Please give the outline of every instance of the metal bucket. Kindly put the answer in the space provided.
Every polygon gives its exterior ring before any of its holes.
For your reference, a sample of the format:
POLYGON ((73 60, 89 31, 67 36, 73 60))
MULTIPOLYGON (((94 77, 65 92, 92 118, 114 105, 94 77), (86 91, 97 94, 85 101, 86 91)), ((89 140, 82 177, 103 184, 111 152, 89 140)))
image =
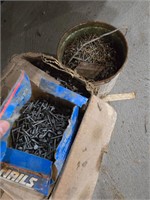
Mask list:
MULTIPOLYGON (((81 24, 80 24, 72 28, 65 33, 60 40, 57 50, 57 58, 60 63, 63 64, 62 61, 63 56, 66 48, 74 39, 81 35, 85 33, 93 33, 104 34, 104 33, 112 31, 116 29, 114 26, 101 22, 89 22, 81 24)), ((121 64, 117 71, 112 75, 108 78, 94 82, 93 81, 93 85, 95 86, 97 92, 97 96, 102 97, 102 96, 106 96, 111 91, 114 86, 119 75, 127 59, 128 47, 127 42, 123 34, 122 34, 119 30, 112 34, 111 33, 111 37, 115 42, 120 54, 121 64)))

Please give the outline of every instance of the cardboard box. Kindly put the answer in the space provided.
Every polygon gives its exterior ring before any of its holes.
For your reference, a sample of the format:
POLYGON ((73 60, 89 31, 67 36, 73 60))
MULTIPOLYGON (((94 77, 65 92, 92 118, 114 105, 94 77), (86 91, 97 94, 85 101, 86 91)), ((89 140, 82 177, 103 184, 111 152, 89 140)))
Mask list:
MULTIPOLYGON (((92 196, 95 187, 99 172, 102 158, 104 152, 110 140, 113 129, 115 124, 116 118, 116 113, 112 107, 95 96, 91 95, 90 100, 84 114, 82 121, 80 125, 66 162, 61 174, 58 179, 54 188, 49 198, 56 200, 62 199, 67 200, 74 199, 72 200, 81 199, 90 199, 92 196)), ((9 63, 7 67, 7 72, 2 80, 2 92, 5 96, 8 92, 12 85, 13 81, 11 81, 6 77, 11 76, 15 78, 16 74, 22 69, 26 71, 33 83, 39 86, 40 81, 43 76, 49 80, 58 81, 52 77, 48 75, 26 60, 19 56, 15 56, 9 63)), ((31 192, 29 189, 21 187, 20 185, 16 185, 7 182, 3 179, 1 182, 1 188, 7 192, 13 199, 41 199, 45 197, 34 191, 31 192)), ((38 55, 34 53, 34 55, 35 57, 38 55)), ((2 194, 2 199, 4 196, 2 194)), ((40 57, 40 55, 37 56, 40 57)))
MULTIPOLYGON (((78 118, 79 108, 77 105, 81 106, 82 104, 86 103, 87 99, 68 90, 44 79, 41 79, 40 87, 38 87, 31 82, 31 86, 27 75, 23 72, 6 100, 0 109, 0 115, 3 114, 1 119, 10 121, 14 116, 18 114, 19 106, 20 110, 26 102, 29 99, 33 101, 41 99, 47 100, 47 102, 51 105, 62 108, 64 114, 68 108, 70 116, 68 124, 63 133, 62 138, 56 150, 54 163, 50 160, 28 153, 13 148, 10 135, 7 136, 9 138, 3 137, 1 142, 2 146, 1 151, 1 164, 0 177, 6 180, 14 182, 14 184, 20 184, 24 187, 27 187, 32 190, 36 190, 46 196, 50 195, 49 194, 49 190, 53 187, 53 182, 59 174, 62 168, 75 135, 78 122, 78 118), (53 174, 53 170, 54 166, 57 171, 57 174, 53 174), (52 179, 52 175, 56 177, 53 181, 52 179), (73 105, 71 101, 75 101, 73 105), (12 98, 12 93, 14 95, 12 98), (7 146, 5 149, 5 144, 7 146), (74 97, 72 100, 72 96, 74 97)), ((28 137, 29 133, 27 130, 22 133, 28 137)), ((30 141, 30 135, 28 139, 30 141)))

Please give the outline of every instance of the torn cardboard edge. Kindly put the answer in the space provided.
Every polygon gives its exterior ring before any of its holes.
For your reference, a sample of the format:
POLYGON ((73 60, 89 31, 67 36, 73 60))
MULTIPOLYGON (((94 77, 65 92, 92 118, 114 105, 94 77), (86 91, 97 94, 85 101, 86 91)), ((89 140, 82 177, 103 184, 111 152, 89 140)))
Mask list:
MULTIPOLYGON (((88 91, 92 94, 96 94, 97 93, 97 89, 93 84, 92 82, 87 80, 82 76, 80 75, 75 71, 69 68, 67 68, 60 63, 57 59, 52 56, 41 53, 28 52, 26 53, 20 54, 18 55, 16 54, 12 56, 9 62, 16 62, 16 65, 18 61, 21 62, 21 59, 27 62, 25 63, 32 64, 31 60, 38 59, 42 61, 42 62, 48 65, 52 68, 54 68, 61 72, 64 72, 70 75, 72 76, 70 77, 74 77, 86 87, 87 91, 88 91)), ((7 68, 6 68, 3 73, 4 74, 5 74, 2 79, 2 80, 10 73, 11 69, 11 67, 8 71, 7 68)), ((55 79, 57 82, 57 83, 59 82, 55 79)), ((12 67, 13 69, 13 66, 12 67)))
MULTIPOLYGON (((50 79, 54 82, 63 86, 63 82, 66 82, 64 81, 59 81, 55 75, 56 73, 59 78, 60 74, 65 78, 67 85, 69 85, 68 80, 69 79, 73 81, 74 87, 75 87, 80 91, 76 93, 80 94, 82 89, 83 90, 82 93, 83 96, 88 97, 92 94, 92 87, 90 90, 89 88, 85 81, 78 77, 75 72, 71 71, 76 74, 75 75, 70 72, 69 73, 67 68, 65 71, 65 69, 56 59, 51 56, 46 55, 39 53, 34 53, 28 52, 30 53, 19 54, 21 55, 15 55, 13 56, 5 70, 3 71, 3 75, 2 80, 4 84, 5 77, 13 70, 10 69, 14 68, 14 67, 19 69, 21 65, 24 71, 26 71, 26 68, 29 68, 30 66, 31 70, 29 70, 29 77, 32 76, 33 80, 34 81, 39 82, 39 80, 41 77, 42 76, 45 78, 50 79), (84 96, 83 94, 84 92, 85 94, 84 96)), ((66 87, 69 89, 68 86, 64 86, 66 87)))

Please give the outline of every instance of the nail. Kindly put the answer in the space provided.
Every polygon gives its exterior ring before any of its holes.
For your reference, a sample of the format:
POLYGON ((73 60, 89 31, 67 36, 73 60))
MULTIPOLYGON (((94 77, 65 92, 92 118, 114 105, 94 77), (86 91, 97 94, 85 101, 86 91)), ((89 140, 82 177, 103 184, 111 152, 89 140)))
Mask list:
POLYGON ((36 143, 34 146, 34 150, 37 150, 39 147, 36 143))

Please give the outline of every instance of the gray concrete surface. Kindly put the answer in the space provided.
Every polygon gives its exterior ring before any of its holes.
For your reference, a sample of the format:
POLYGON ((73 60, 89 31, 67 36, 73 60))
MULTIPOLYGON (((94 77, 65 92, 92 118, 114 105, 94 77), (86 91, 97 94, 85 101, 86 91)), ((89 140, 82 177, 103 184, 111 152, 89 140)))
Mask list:
POLYGON ((118 118, 109 148, 108 154, 103 158, 102 167, 92 200, 103 199, 150 199, 150 180, 149 155, 150 151, 149 146, 149 115, 149 86, 150 76, 149 72, 150 64, 149 60, 150 56, 149 47, 150 41, 148 40, 150 31, 150 2, 142 1, 122 1, 105 1, 103 2, 3 2, 2 7, 2 67, 4 67, 11 55, 18 53, 30 51, 44 52, 55 55, 58 42, 62 34, 69 28, 81 22, 89 20, 98 20, 106 22, 118 27, 127 26, 128 30, 126 37, 129 47, 128 61, 115 86, 112 93, 127 92, 135 91, 137 95, 135 100, 125 101, 112 103, 118 114, 118 118))

